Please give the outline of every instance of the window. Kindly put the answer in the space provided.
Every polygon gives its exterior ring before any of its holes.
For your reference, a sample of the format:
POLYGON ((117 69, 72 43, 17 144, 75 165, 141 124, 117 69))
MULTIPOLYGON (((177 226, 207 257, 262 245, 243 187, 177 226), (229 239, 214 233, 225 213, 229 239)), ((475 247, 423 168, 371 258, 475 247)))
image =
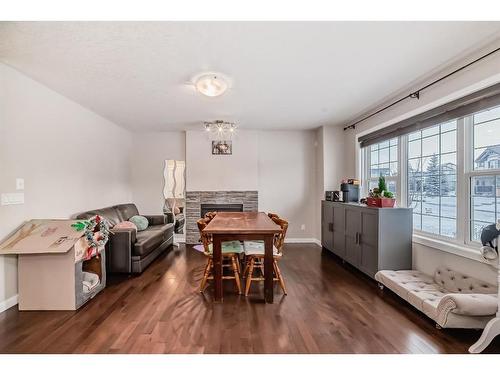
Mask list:
POLYGON ((390 190, 396 193, 399 205, 413 208, 413 223, 415 232, 460 244, 477 244, 482 228, 500 219, 500 106, 497 106, 450 121, 445 122, 370 146, 364 148, 365 161, 363 186, 365 193, 377 185, 379 175, 385 176, 390 190))
POLYGON ((487 176, 477 176, 471 177, 471 240, 478 241, 480 238, 481 231, 484 226, 496 222, 496 220, 500 219, 500 175, 491 175, 487 176))
POLYGON ((398 139, 396 138, 370 146, 367 155, 368 158, 367 163, 369 167, 367 175, 368 183, 368 191, 378 186, 378 180, 380 176, 384 176, 387 182, 387 186, 390 191, 396 194, 397 182, 399 172, 398 161, 398 139))
POLYGON ((473 170, 470 174, 470 240, 474 241, 478 241, 483 227, 494 222, 500 218, 500 174, 493 172, 500 170, 500 107, 496 107, 472 115, 473 155, 473 170))
POLYGON ((407 186, 407 206, 413 208, 413 224, 415 229, 434 234, 456 238, 457 199, 456 195, 457 153, 456 143, 457 135, 457 121, 452 121, 409 134, 407 138, 408 145, 407 186))
POLYGON ((473 145, 474 153, 474 170, 495 169, 500 168, 500 106, 492 109, 478 113, 473 115, 473 135, 474 141, 473 145))

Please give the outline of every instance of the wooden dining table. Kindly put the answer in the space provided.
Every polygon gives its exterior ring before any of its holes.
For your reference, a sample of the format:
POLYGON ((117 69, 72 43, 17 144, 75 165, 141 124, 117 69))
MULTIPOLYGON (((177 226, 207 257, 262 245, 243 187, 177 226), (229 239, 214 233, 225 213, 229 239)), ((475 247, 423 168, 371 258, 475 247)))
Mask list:
POLYGON ((263 212, 219 212, 205 228, 202 232, 212 235, 213 243, 213 253, 214 287, 215 291, 214 298, 216 302, 222 302, 223 298, 222 273, 222 242, 236 240, 242 241, 263 240, 265 248, 264 263, 264 298, 266 303, 273 303, 273 239, 275 235, 281 231, 281 227, 276 224, 263 212))

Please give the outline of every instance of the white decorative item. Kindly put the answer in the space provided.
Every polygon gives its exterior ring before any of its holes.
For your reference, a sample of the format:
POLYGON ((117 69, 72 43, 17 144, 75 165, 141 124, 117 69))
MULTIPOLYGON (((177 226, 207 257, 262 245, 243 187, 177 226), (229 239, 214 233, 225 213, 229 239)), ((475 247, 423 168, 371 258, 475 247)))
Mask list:
MULTIPOLYGON (((497 265, 497 272, 498 276, 497 280, 498 290, 498 307, 496 317, 489 321, 485 327, 481 336, 476 343, 469 348, 469 352, 474 354, 482 352, 492 341, 496 336, 500 335, 500 258, 498 255, 498 247, 500 243, 500 236, 497 237, 496 244, 496 249, 487 245, 483 244, 481 250, 481 254, 488 260, 492 260, 493 256, 493 253, 496 253, 497 265)), ((496 226, 497 231, 500 231, 500 220, 498 220, 496 226)))
MULTIPOLYGON (((165 160, 164 179, 165 183, 163 192, 165 200, 165 204, 172 213, 174 228, 176 223, 176 217, 175 212, 177 205, 177 200, 181 199, 185 199, 185 161, 173 160, 165 160)), ((179 246, 179 243, 174 240, 173 246, 179 246)))

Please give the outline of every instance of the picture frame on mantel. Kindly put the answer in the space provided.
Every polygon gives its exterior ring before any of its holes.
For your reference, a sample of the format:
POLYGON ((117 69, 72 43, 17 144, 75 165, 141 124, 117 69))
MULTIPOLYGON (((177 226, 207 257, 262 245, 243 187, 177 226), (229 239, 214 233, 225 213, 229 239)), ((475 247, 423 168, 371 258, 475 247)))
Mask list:
POLYGON ((228 140, 224 141, 218 141, 214 140, 213 142, 212 140, 212 155, 232 155, 232 141, 228 140))

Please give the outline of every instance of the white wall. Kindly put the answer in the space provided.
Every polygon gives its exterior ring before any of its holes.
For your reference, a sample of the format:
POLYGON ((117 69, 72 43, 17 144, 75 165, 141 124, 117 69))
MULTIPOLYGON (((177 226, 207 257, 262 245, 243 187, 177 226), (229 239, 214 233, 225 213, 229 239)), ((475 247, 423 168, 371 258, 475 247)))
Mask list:
POLYGON ((315 238, 321 241, 321 202, 324 198, 325 191, 324 174, 324 141, 323 139, 324 127, 319 127, 315 132, 315 169, 316 173, 315 178, 316 183, 315 204, 315 238))
POLYGON ((164 182, 163 173, 165 160, 169 159, 180 160, 185 160, 186 156, 185 147, 185 132, 181 131, 171 132, 139 133, 133 133, 131 164, 131 178, 132 200, 137 206, 140 213, 149 214, 158 214, 162 213, 164 203, 163 192, 164 182))
MULTIPOLYGON (((25 220, 32 218, 67 218, 80 211, 131 201, 129 185, 129 156, 131 145, 130 133, 5 65, 0 63, 0 193, 15 192, 15 178, 25 178, 25 205, 0 206, 0 240, 4 238, 25 220)), ((0 303, 17 295, 17 262, 15 257, 0 257, 0 303)))
MULTIPOLYGON (((413 116, 445 103, 496 83, 500 82, 500 54, 495 54, 486 59, 422 92, 419 100, 407 100, 357 125, 355 130, 344 131, 343 139, 345 150, 345 174, 360 177, 359 162, 359 146, 356 137, 413 116)), ((420 244, 413 243, 413 267, 431 275, 437 266, 444 264, 489 282, 495 283, 496 277, 496 271, 489 266, 480 262, 462 257, 420 244)), ((402 91, 405 95, 412 91, 462 65, 467 61, 471 61, 475 58, 499 46, 500 42, 496 41, 482 50, 455 64, 420 81, 402 91)), ((402 95, 399 95, 379 105, 382 107, 402 95)))
POLYGON ((258 189, 258 132, 252 131, 239 130, 237 134, 232 141, 233 150, 231 155, 212 155, 211 148, 211 142, 205 132, 201 131, 186 131, 186 191, 228 191, 232 190, 237 191, 250 191, 258 189))
POLYGON ((346 159, 345 156, 344 133, 342 127, 323 126, 323 150, 324 190, 340 190, 340 183, 343 178, 351 178, 355 175, 345 168, 346 159))
POLYGON ((340 190, 341 179, 354 177, 354 174, 346 172, 345 164, 346 160, 345 156, 344 135, 341 127, 327 126, 322 126, 316 130, 316 200, 317 198, 315 217, 317 221, 315 234, 315 238, 321 239, 321 200, 324 200, 325 191, 336 190, 340 190))
POLYGON ((316 194, 316 175, 315 131, 259 131, 258 167, 259 210, 267 212, 275 212, 289 221, 288 238, 316 238, 317 232, 316 207, 317 203, 316 194), (305 230, 301 229, 301 224, 305 224, 305 230))

